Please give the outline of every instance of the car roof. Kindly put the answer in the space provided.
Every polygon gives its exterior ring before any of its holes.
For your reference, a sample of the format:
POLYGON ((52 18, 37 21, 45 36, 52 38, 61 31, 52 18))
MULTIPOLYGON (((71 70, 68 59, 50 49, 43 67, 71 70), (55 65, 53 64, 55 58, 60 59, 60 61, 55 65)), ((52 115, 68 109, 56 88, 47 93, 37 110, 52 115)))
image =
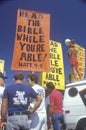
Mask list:
POLYGON ((74 81, 76 82, 66 84, 66 88, 70 87, 83 85, 86 84, 86 79, 83 80, 78 81, 74 81))

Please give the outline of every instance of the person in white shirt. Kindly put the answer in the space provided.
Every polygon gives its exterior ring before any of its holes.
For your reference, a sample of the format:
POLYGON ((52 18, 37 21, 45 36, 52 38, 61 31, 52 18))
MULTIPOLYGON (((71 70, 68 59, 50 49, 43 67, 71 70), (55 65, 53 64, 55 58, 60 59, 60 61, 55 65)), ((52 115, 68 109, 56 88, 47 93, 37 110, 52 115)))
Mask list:
MULTIPOLYGON (((33 73, 27 76, 28 86, 30 86, 41 96, 42 100, 42 101, 39 108, 37 109, 35 113, 30 116, 30 130, 46 130, 47 128, 47 117, 46 113, 45 98, 45 89, 41 86, 38 84, 38 76, 35 74, 33 73)), ((30 105, 30 107, 33 107, 35 102, 35 100, 31 98, 30 105)))
POLYGON ((47 118, 47 130, 52 130, 52 122, 50 116, 49 110, 50 100, 48 89, 46 87, 45 92, 45 102, 46 106, 47 118))
POLYGON ((7 77, 2 74, 4 73, 0 72, 0 125, 1 123, 1 110, 2 98, 5 87, 5 81, 7 77))

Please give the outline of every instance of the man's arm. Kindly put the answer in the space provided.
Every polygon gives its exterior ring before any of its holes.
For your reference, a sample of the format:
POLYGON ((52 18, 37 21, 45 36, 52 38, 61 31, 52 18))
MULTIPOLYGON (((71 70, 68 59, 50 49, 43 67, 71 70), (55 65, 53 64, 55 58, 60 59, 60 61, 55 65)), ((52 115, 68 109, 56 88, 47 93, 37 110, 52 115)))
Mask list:
POLYGON ((36 110, 40 105, 42 101, 41 97, 38 95, 37 94, 36 101, 36 102, 33 108, 29 110, 31 113, 34 113, 36 110))
POLYGON ((49 111, 51 115, 52 114, 54 106, 54 103, 50 103, 49 107, 49 111))
POLYGON ((71 53, 71 48, 69 48, 67 52, 67 55, 70 56, 71 56, 72 52, 71 53))
POLYGON ((5 122, 7 110, 8 104, 8 100, 7 99, 3 99, 2 101, 1 110, 1 121, 4 122, 5 122))

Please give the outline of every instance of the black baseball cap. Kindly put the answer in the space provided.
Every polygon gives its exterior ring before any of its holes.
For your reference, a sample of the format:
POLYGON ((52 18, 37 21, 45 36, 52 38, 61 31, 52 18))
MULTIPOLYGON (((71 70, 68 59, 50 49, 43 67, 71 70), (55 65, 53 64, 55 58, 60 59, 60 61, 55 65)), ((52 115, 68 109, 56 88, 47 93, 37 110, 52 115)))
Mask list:
POLYGON ((0 74, 0 78, 4 79, 8 78, 6 75, 5 77, 1 71, 0 74))

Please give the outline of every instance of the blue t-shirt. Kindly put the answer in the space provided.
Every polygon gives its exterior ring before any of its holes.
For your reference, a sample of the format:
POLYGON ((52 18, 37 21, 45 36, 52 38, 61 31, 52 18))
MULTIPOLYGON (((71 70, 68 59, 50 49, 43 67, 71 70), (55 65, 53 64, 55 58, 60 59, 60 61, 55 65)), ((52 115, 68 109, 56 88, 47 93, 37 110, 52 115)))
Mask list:
POLYGON ((8 101, 8 115, 9 113, 18 112, 23 112, 27 111, 29 105, 30 99, 30 97, 35 98, 36 98, 37 94, 38 95, 32 88, 27 86, 23 84, 17 83, 19 84, 14 84, 5 88, 3 96, 3 99, 7 99, 8 101))

